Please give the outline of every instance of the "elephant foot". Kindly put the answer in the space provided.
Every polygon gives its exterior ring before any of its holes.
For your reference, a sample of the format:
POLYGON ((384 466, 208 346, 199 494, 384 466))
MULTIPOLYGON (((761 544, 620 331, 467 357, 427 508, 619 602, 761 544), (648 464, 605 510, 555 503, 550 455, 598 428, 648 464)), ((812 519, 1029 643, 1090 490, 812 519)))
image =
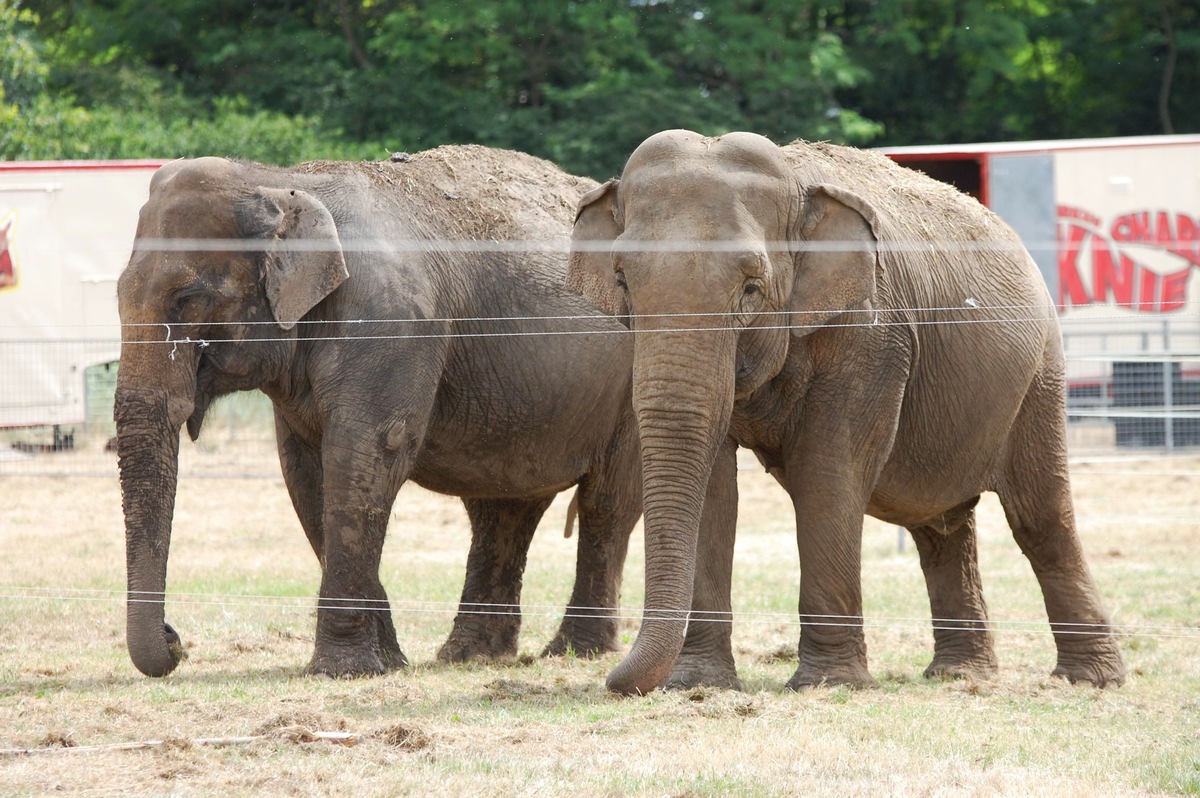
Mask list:
POLYGON ((545 647, 541 653, 541 657, 554 657, 571 655, 590 659, 620 650, 617 623, 612 617, 598 617, 565 618, 556 635, 545 647))
POLYGON ((1111 638, 1105 638, 1086 653, 1077 654, 1059 649, 1057 665, 1051 675, 1055 677, 1062 678, 1073 684, 1082 683, 1101 688, 1120 686, 1125 681, 1126 671, 1117 643, 1111 638))
POLYGON ((852 665, 835 668, 819 668, 807 666, 803 662, 786 684, 787 689, 798 692, 821 686, 835 686, 844 685, 854 689, 864 689, 875 686, 875 681, 865 666, 856 663, 852 665))
POLYGON ((387 671, 403 670, 408 668, 409 664, 407 658, 399 648, 383 651, 380 658, 383 665, 387 671))
MULTIPOLYGON (((391 669, 380 656, 373 651, 354 649, 331 650, 327 649, 315 652, 304 672, 307 675, 322 675, 340 679, 356 678, 383 675, 391 669)), ((403 654, 398 650, 386 659, 394 663, 397 656, 404 663, 398 667, 408 664, 403 654)))
POLYGON ((376 632, 379 657, 385 669, 389 671, 406 669, 409 663, 399 645, 390 612, 376 613, 376 632))
POLYGON ((497 617, 489 617, 486 623, 461 623, 457 621, 450 635, 437 652, 436 661, 444 663, 465 663, 475 661, 495 661, 515 658, 518 652, 519 619, 515 622, 503 622, 497 617))
POLYGON ((742 686, 733 663, 721 661, 708 657, 681 655, 663 685, 664 689, 673 690, 684 690, 699 686, 741 691, 742 686))
POLYGON ((1000 667, 995 660, 957 660, 943 659, 935 657, 922 675, 927 679, 934 679, 952 682, 956 679, 992 679, 1000 671, 1000 667))
POLYGON ((988 679, 994 677, 999 669, 998 661, 991 651, 972 656, 956 656, 937 653, 922 675, 928 679, 940 680, 975 679, 988 679))

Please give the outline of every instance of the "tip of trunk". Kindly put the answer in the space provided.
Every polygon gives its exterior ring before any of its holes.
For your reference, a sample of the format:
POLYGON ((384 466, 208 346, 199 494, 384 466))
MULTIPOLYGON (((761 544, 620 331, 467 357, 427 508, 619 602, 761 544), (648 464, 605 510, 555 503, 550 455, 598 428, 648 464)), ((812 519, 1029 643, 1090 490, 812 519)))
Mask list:
POLYGON ((136 668, 145 675, 156 678, 163 677, 174 671, 181 661, 187 656, 178 633, 168 624, 164 622, 162 626, 162 636, 151 645, 133 635, 127 635, 127 644, 131 659, 136 668))
POLYGON ((664 683, 669 675, 682 648, 687 626, 686 620, 656 620, 645 620, 631 650, 609 675, 605 684, 609 691, 622 695, 646 695, 664 683))
POLYGON ((670 672, 672 663, 647 670, 636 668, 630 665, 627 658, 618 665, 609 675, 606 681, 606 688, 615 694, 630 696, 638 696, 647 694, 658 688, 666 679, 670 672))

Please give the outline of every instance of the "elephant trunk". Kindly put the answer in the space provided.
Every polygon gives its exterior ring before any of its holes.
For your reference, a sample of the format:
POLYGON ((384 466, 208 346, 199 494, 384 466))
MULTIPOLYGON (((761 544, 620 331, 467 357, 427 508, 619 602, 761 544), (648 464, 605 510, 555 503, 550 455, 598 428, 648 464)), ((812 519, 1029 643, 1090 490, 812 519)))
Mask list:
POLYGON ((172 672, 184 656, 178 634, 164 621, 164 599, 167 563, 176 490, 180 429, 185 410, 180 402, 172 402, 167 391, 126 388, 117 392, 114 409, 117 434, 119 469, 126 537, 128 591, 127 598, 127 646, 134 665, 147 676, 160 677, 172 672))
POLYGON ((729 332, 652 331, 639 329, 635 341, 634 404, 638 419, 643 465, 646 585, 643 621, 632 649, 607 678, 607 689, 621 694, 645 694, 666 680, 683 646, 693 594, 698 536, 705 494, 716 454, 728 431, 734 391, 734 340, 729 332), (705 356, 688 357, 698 346, 705 349, 705 356))

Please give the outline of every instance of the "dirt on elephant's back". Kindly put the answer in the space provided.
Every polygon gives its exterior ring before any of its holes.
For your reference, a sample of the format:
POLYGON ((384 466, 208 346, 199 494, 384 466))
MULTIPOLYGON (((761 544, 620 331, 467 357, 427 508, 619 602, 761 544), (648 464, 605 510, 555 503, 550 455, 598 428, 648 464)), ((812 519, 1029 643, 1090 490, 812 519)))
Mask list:
POLYGON ((465 240, 536 240, 566 245, 579 198, 597 185, 594 181, 567 173, 549 161, 520 152, 477 145, 446 145, 426 151, 397 157, 387 162, 339 163, 318 161, 303 165, 311 173, 352 169, 376 185, 402 192, 407 199, 420 205, 433 219, 452 220, 455 235, 465 240))
POLYGON ((925 242, 947 242, 1004 241, 1019 242, 1017 236, 995 214, 972 197, 948 184, 930 177, 922 172, 902 166, 879 152, 821 142, 809 142, 798 139, 780 149, 805 186, 828 182, 849 189, 867 200, 878 213, 882 229, 877 232, 892 243, 917 246, 925 242))

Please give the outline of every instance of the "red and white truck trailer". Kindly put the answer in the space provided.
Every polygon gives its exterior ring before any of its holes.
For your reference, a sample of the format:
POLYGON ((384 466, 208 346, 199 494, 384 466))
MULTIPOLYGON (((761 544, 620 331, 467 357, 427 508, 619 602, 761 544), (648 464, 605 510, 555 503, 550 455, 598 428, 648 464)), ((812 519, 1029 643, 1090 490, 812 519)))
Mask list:
POLYGON ((885 148, 880 151, 900 163, 956 185, 990 207, 1018 231, 1037 262, 1059 307, 1067 350, 1071 417, 1076 420, 1101 419, 1112 422, 1120 446, 1200 446, 1200 135, 1164 136, 885 148))
POLYGON ((86 371, 92 367, 118 360, 120 333, 115 292, 116 280, 130 257, 139 210, 147 197, 150 178, 162 161, 108 161, 104 162, 0 162, 0 428, 43 427, 54 430, 54 444, 87 421, 86 371))

